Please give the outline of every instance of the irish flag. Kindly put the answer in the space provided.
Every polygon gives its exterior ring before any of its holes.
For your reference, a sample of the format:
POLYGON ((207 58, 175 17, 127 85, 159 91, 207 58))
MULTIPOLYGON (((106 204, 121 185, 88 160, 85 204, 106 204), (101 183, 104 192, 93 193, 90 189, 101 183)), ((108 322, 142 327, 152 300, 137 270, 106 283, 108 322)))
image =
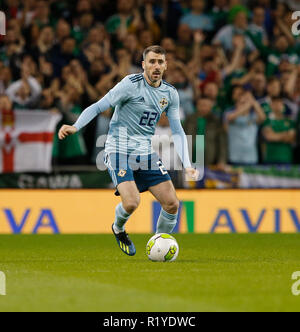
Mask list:
POLYGON ((23 172, 27 171, 36 172, 51 172, 51 164, 53 140, 53 136, 57 125, 61 118, 60 114, 49 111, 28 110, 16 111, 1 110, 0 113, 0 173, 23 172))

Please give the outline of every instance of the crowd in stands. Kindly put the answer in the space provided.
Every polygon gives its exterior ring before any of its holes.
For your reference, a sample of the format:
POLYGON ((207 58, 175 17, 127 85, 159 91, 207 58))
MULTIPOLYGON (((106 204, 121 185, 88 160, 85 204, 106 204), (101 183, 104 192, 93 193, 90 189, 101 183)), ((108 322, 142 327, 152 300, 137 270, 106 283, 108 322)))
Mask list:
MULTIPOLYGON (((225 169, 227 165, 281 164, 300 163, 300 37, 291 30, 295 22, 292 18, 293 11, 300 10, 300 1, 294 0, 277 1, 269 0, 188 0, 184 1, 168 0, 79 0, 75 1, 57 0, 8 0, 0 2, 7 18, 6 36, 0 36, 0 108, 51 110, 63 114, 61 124, 73 124, 84 109, 102 97, 111 88, 126 75, 142 71, 141 64, 143 50, 150 45, 159 44, 167 51, 168 70, 163 78, 177 89, 180 97, 180 117, 187 135, 205 135, 205 163, 225 169)), ((108 110, 100 115, 78 134, 60 142, 55 136, 53 158, 56 163, 94 163, 97 155, 96 140, 99 135, 106 134, 113 110, 108 110)), ((158 132, 168 132, 168 120, 163 116, 158 124, 158 132)))

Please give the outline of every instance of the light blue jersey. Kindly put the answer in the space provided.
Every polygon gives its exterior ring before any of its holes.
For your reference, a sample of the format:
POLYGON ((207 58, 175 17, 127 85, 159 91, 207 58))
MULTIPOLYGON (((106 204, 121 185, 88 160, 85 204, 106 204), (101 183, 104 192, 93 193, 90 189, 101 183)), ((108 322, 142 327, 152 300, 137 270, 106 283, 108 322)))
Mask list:
POLYGON ((171 85, 162 80, 160 87, 155 88, 149 85, 142 74, 134 74, 127 76, 108 92, 105 97, 115 109, 111 122, 105 147, 107 153, 115 152, 127 154, 135 154, 146 155, 154 152, 151 143, 151 137, 154 135, 155 127, 162 113, 165 111, 169 119, 179 119, 179 97, 176 89, 171 85))
POLYGON ((164 81, 161 81, 161 85, 156 88, 149 85, 142 74, 136 74, 127 76, 112 89, 102 98, 98 101, 85 109, 73 125, 78 131, 89 123, 95 117, 106 110, 110 107, 115 107, 115 111, 110 123, 110 126, 105 146, 106 153, 120 153, 129 155, 149 155, 154 152, 151 141, 157 123, 163 111, 165 111, 168 117, 170 126, 172 132, 175 148, 185 168, 191 167, 189 156, 187 139, 180 121, 179 110, 179 98, 177 90, 171 85, 164 81))

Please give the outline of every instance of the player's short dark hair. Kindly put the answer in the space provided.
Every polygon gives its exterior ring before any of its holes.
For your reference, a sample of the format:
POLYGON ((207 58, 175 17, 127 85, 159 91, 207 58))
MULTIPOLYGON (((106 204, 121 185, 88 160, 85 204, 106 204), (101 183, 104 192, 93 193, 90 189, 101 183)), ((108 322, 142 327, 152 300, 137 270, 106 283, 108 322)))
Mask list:
POLYGON ((158 45, 154 45, 147 47, 143 52, 143 60, 145 60, 146 56, 149 52, 153 52, 157 54, 167 55, 166 54, 166 53, 165 49, 158 45))

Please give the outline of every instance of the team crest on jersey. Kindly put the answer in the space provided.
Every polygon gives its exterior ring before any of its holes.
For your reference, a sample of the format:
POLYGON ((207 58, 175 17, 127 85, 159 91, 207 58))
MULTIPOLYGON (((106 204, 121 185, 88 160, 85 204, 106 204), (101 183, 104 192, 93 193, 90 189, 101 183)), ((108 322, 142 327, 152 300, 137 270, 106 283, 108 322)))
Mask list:
POLYGON ((122 169, 118 172, 118 176, 120 177, 124 177, 126 174, 126 170, 122 169))
POLYGON ((159 104, 160 103, 161 108, 165 108, 168 104, 168 100, 164 97, 160 100, 159 104))

